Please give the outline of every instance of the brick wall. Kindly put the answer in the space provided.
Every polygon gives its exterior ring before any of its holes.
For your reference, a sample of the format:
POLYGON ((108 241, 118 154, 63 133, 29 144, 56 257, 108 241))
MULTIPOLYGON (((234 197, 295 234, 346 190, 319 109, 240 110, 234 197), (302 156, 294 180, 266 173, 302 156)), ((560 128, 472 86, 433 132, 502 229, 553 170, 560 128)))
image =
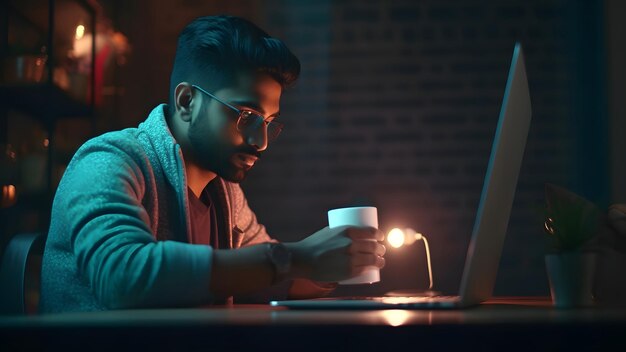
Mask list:
MULTIPOLYGON (((204 14, 227 13, 246 16, 277 37, 284 39, 302 61, 303 71, 297 86, 284 94, 282 109, 287 127, 243 185, 258 216, 276 238, 287 241, 299 239, 326 225, 326 210, 336 207, 367 204, 379 207, 381 229, 408 225, 427 235, 431 246, 436 288, 448 293, 457 292, 515 40, 524 44, 533 109, 533 120, 496 288, 499 294, 548 294, 543 258, 544 248, 540 211, 544 181, 569 185, 577 171, 574 149, 583 142, 572 121, 576 104, 571 104, 581 86, 570 43, 577 40, 575 28, 585 13, 558 0, 534 1, 328 1, 270 0, 203 4, 187 1, 165 2, 157 9, 146 4, 141 16, 125 16, 128 26, 134 28, 134 65, 129 66, 128 103, 121 108, 128 121, 139 121, 153 105, 165 99, 176 35, 190 19, 204 14), (141 91, 133 81, 133 67, 141 72, 141 91), (147 60, 153 65, 140 67, 147 60)), ((423 288, 428 284, 421 244, 399 250, 389 249, 382 283, 368 287, 342 288, 338 293, 379 293, 398 288, 423 288)), ((135 4, 134 14, 144 7, 135 4)))
MULTIPOLYGON (((496 290, 500 294, 548 294, 543 262, 544 246, 540 212, 544 181, 568 185, 574 170, 572 150, 577 141, 570 128, 572 91, 577 84, 567 46, 573 13, 559 1, 509 1, 505 3, 477 1, 344 1, 327 3, 319 9, 294 1, 268 8, 269 31, 285 39, 303 61, 303 76, 296 89, 285 94, 283 107, 287 129, 245 184, 252 205, 274 235, 286 240, 298 239, 326 224, 325 212, 332 207, 367 204, 379 207, 381 227, 411 226, 427 235, 431 245, 436 288, 453 294, 458 288, 515 41, 521 41, 525 49, 534 115, 496 290)), ((381 293, 391 289, 428 285, 421 244, 411 248, 389 249, 382 283, 368 288, 343 289, 340 293, 381 293)))

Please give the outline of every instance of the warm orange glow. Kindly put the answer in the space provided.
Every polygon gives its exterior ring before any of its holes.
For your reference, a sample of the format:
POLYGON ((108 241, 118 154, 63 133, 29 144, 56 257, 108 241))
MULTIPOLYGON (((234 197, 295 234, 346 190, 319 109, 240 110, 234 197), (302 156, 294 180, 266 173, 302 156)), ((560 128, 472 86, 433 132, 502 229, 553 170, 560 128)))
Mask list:
POLYGON ((422 234, 415 231, 415 230, 411 228, 407 228, 404 230, 405 236, 405 245, 410 245, 419 240, 422 240, 423 235, 422 234))
POLYGON ((3 196, 7 195, 6 196, 8 199, 13 200, 15 197, 15 186, 13 185, 6 185, 4 186, 3 187, 3 196))
POLYGON ((49 145, 49 139, 47 138, 46 137, 43 141, 43 145, 46 149, 49 145))
POLYGON ((387 240, 390 245, 395 248, 397 248, 401 247, 404 243, 405 239, 405 235, 403 231, 402 230, 398 228, 394 228, 389 232, 387 236, 387 240))
POLYGON ((14 204, 16 199, 16 189, 14 185, 3 185, 2 188, 2 194, 1 203, 2 207, 6 207, 10 206, 14 204))
POLYGON ((394 327, 403 325, 408 320, 409 316, 409 312, 405 310, 397 310, 393 309, 395 310, 386 310, 382 311, 383 318, 386 320, 389 325, 394 326, 394 327))
POLYGON ((83 25, 79 25, 76 27, 75 38, 77 40, 78 40, 82 39, 85 33, 85 28, 83 25))

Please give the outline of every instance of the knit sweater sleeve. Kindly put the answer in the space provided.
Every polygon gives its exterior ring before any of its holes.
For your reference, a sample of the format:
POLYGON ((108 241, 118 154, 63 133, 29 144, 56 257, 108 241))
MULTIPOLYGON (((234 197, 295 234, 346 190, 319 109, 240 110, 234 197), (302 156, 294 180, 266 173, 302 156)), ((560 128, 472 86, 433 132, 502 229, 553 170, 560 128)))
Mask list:
POLYGON ((151 229, 150 218, 141 201, 146 195, 146 183, 151 171, 150 164, 138 145, 131 143, 121 145, 99 139, 83 146, 70 165, 59 188, 54 207, 58 209, 67 209, 63 216, 70 247, 76 260, 78 276, 89 284, 95 296, 102 306, 109 308, 149 307, 160 306, 188 306, 208 303, 211 299, 209 288, 212 258, 212 247, 171 241, 156 241, 151 229))

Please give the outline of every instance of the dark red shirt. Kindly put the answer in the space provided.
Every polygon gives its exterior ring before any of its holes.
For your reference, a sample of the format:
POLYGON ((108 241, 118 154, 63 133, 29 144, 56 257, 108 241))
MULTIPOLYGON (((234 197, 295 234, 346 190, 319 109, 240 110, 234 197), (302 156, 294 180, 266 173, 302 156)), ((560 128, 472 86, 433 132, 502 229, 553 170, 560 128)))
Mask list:
POLYGON ((192 240, 192 244, 200 244, 209 245, 216 249, 220 248, 219 233, 219 228, 218 211, 214 199, 211 193, 212 183, 209 183, 201 193, 199 198, 195 196, 192 190, 188 187, 188 193, 190 213, 192 240))

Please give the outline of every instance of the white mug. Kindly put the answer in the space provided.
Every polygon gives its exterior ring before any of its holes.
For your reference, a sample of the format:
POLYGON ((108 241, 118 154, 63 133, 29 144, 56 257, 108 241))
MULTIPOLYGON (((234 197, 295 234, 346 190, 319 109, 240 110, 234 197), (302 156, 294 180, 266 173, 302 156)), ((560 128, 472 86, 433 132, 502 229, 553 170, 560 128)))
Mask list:
MULTIPOLYGON (((372 227, 378 229, 378 222, 377 207, 349 207, 347 208, 341 208, 328 211, 329 228, 333 228, 341 226, 372 227)), ((340 281, 339 284, 349 285, 350 284, 369 284, 380 281, 380 272, 379 268, 375 266, 369 267, 361 274, 346 280, 340 281)))

